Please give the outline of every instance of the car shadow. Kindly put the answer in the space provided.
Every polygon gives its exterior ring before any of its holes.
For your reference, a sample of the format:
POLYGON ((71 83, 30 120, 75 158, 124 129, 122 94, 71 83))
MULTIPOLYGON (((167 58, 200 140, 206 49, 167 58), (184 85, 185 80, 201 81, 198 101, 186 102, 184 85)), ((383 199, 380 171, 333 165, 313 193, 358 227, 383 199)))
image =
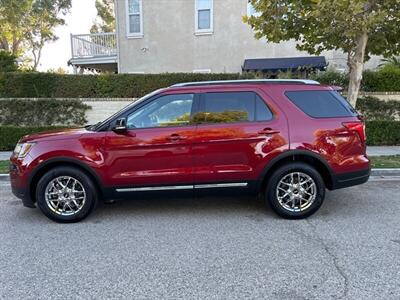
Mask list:
MULTIPOLYGON (((173 197, 163 198, 159 197, 155 198, 135 198, 119 200, 112 204, 99 203, 94 213, 82 222, 100 223, 106 220, 111 221, 123 218, 148 217, 177 217, 198 215, 203 217, 212 216, 227 216, 234 215, 239 217, 242 216, 259 222, 266 219, 281 219, 271 209, 265 205, 264 201, 252 196, 203 196, 201 197, 173 197)), ((351 201, 351 192, 352 188, 349 189, 331 192, 327 191, 325 202, 319 211, 310 218, 324 218, 342 214, 346 215, 354 213, 359 209, 357 203, 351 201)), ((39 209, 20 208, 16 213, 19 220, 23 220, 27 222, 37 222, 54 223, 43 216, 39 209)), ((14 202, 9 205, 15 205, 14 202)))
POLYGON ((262 215, 270 217, 276 217, 270 209, 266 209, 264 202, 254 197, 243 196, 239 197, 230 197, 226 196, 222 197, 208 196, 194 198, 193 197, 163 198, 148 198, 144 199, 138 198, 119 200, 114 203, 108 204, 101 203, 91 219, 94 221, 99 218, 113 218, 142 216, 172 216, 196 214, 207 215, 226 215, 239 213, 246 215, 262 215))

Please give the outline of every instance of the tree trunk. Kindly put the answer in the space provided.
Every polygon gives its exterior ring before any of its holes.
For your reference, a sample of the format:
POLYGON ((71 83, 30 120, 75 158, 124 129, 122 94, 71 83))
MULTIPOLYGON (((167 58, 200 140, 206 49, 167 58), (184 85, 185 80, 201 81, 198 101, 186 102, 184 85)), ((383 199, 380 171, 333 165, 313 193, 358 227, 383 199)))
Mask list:
POLYGON ((37 67, 38 68, 41 57, 42 47, 44 46, 40 46, 40 48, 38 49, 34 49, 32 50, 33 58, 33 70, 36 71, 37 71, 37 67))
POLYGON ((356 43, 356 47, 354 53, 350 54, 348 58, 349 74, 349 83, 347 99, 355 108, 357 100, 361 84, 365 57, 365 53, 368 40, 368 35, 366 31, 363 31, 357 39, 356 43))
POLYGON ((3 38, 0 38, 0 49, 7 51, 9 51, 9 45, 7 40, 4 36, 3 38))

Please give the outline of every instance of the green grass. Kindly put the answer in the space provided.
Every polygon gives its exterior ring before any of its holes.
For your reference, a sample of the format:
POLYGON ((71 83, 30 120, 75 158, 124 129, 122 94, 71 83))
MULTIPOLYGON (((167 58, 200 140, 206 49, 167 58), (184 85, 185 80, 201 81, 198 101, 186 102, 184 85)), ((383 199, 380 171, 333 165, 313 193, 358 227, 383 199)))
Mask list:
MULTIPOLYGON (((382 156, 370 157, 370 158, 372 162, 372 168, 400 168, 400 155, 396 155, 392 156, 382 156)), ((0 174, 4 174, 9 172, 9 161, 7 160, 5 161, 0 161, 0 174)))
POLYGON ((0 174, 4 174, 9 172, 9 161, 7 160, 5 161, 0 161, 0 174))
POLYGON ((394 155, 392 156, 380 156, 370 157, 372 164, 372 168, 400 168, 400 155, 394 155))

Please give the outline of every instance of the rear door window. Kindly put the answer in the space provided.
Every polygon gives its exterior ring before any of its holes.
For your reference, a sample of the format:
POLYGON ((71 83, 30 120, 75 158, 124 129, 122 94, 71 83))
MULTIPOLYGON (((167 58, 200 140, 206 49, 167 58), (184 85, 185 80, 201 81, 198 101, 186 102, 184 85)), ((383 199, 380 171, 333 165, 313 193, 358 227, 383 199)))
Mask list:
POLYGON ((201 106, 200 111, 194 117, 194 121, 198 123, 229 123, 238 122, 261 121, 266 121, 272 119, 272 113, 262 99, 254 92, 218 92, 214 93, 204 93, 201 98, 201 106))
POLYGON ((288 98, 294 104, 305 113, 310 116, 316 118, 348 117, 357 115, 356 111, 352 107, 338 92, 334 91, 289 91, 285 93, 288 98))

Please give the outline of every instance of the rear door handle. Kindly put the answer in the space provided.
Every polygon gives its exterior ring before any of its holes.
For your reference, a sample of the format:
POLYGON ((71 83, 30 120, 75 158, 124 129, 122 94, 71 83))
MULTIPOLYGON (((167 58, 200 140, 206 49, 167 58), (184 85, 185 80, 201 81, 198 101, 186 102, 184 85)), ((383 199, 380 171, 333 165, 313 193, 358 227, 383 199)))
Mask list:
POLYGON ((270 128, 265 128, 257 133, 260 133, 258 134, 265 135, 271 135, 281 133, 279 132, 281 131, 270 128))
POLYGON ((171 134, 168 139, 171 141, 179 141, 184 140, 187 138, 185 137, 184 137, 178 134, 171 134))

